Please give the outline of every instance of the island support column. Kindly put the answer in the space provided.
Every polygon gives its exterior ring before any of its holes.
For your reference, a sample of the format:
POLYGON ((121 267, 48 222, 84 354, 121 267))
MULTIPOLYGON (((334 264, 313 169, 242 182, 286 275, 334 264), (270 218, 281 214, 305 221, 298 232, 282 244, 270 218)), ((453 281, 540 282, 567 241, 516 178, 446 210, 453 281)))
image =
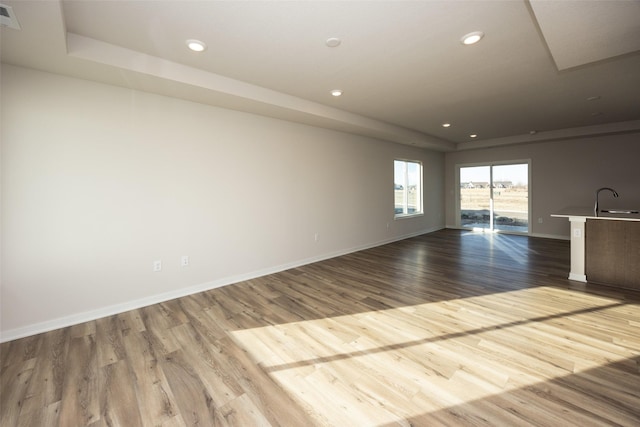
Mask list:
POLYGON ((587 282, 585 271, 585 228, 586 218, 579 216, 570 216, 569 218, 571 231, 571 238, 570 242, 571 252, 571 270, 568 278, 571 280, 583 282, 587 282))

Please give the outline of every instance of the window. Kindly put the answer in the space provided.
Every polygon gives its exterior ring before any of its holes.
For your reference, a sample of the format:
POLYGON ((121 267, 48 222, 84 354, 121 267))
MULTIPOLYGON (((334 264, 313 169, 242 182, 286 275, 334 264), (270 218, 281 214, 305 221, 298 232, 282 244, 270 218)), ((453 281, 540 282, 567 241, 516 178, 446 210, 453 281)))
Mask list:
POLYGON ((530 213, 529 160, 517 162, 476 164, 467 166, 458 165, 459 182, 458 217, 461 228, 481 229, 485 230, 521 233, 529 233, 530 213))
POLYGON ((394 189, 395 217, 403 217, 422 214, 422 163, 414 161, 394 160, 394 189))

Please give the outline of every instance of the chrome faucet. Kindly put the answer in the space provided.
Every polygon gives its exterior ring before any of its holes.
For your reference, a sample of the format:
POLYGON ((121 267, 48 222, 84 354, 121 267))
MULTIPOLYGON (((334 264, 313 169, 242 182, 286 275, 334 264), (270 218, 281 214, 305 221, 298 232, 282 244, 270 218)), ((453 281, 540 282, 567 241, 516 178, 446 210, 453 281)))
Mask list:
POLYGON ((596 197, 594 210, 595 216, 598 216, 599 208, 598 197, 599 199, 599 193, 603 190, 608 190, 612 192, 615 198, 619 197, 619 195, 614 189, 607 187, 603 187, 599 189, 595 192, 596 197))

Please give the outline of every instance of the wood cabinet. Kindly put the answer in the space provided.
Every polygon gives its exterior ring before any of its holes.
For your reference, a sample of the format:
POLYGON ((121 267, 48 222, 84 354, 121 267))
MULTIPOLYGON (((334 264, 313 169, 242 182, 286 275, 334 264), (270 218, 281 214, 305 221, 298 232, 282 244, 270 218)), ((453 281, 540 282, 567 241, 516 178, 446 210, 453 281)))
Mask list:
POLYGON ((586 271, 587 281, 632 289, 640 289, 640 222, 610 220, 588 219, 586 226, 586 271))

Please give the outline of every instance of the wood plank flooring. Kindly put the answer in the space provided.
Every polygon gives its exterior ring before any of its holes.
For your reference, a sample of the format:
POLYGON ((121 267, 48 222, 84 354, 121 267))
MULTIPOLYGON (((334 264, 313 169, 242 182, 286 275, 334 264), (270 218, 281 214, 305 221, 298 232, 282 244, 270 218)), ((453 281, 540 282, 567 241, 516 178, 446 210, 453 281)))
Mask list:
POLYGON ((569 243, 565 241, 445 230, 55 331, 2 344, 0 348, 1 381, 0 424, 4 426, 408 426, 470 425, 505 426, 640 426, 640 292, 568 281, 569 243))

